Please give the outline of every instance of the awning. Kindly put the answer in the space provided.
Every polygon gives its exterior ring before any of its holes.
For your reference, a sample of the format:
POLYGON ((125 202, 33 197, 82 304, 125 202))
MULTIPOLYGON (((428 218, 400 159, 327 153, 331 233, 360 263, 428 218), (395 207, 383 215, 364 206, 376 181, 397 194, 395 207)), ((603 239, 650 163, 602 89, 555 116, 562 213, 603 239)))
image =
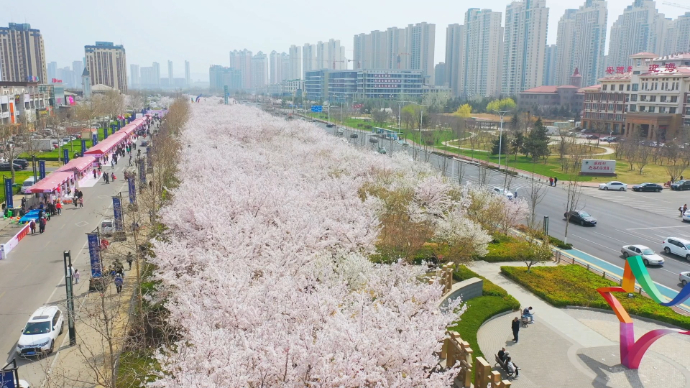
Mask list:
POLYGON ((88 168, 95 161, 95 157, 91 155, 87 155, 85 156, 70 160, 68 163, 56 170, 56 171, 61 172, 70 172, 68 171, 77 172, 82 172, 88 168))
POLYGON ((94 155, 99 156, 107 153, 120 144, 126 139, 127 135, 121 131, 119 131, 114 134, 103 140, 94 146, 88 149, 85 153, 87 155, 94 155))
POLYGON ((73 178, 74 174, 71 172, 56 172, 51 173, 41 180, 32 186, 26 191, 33 193, 47 193, 54 192, 62 184, 73 178))

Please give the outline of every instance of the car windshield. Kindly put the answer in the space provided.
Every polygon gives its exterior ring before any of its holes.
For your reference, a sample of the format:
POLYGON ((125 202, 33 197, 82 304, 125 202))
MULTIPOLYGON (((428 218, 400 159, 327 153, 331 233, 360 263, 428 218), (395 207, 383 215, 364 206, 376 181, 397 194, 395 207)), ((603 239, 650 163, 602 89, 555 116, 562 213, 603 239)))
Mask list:
POLYGON ((689 244, 684 247, 688 250, 690 250, 690 244, 689 244))
POLYGON ((653 250, 649 249, 643 249, 642 252, 643 255, 652 255, 656 253, 653 250))
POLYGON ((50 333, 51 329, 49 321, 45 321, 41 322, 28 322, 22 334, 28 335, 32 335, 50 333))
POLYGON ((587 213, 583 211, 582 211, 579 213, 581 217, 589 217, 591 216, 587 213))

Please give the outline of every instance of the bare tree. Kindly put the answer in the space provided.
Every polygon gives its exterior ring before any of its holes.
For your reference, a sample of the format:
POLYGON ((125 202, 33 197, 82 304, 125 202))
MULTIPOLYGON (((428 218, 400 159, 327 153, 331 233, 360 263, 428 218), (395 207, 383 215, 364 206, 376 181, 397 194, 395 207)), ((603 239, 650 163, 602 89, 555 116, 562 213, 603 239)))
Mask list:
POLYGON ((642 175, 644 167, 649 163, 649 159, 653 152, 653 147, 648 146, 644 145, 638 147, 634 155, 634 161, 639 174, 642 175))
POLYGON ((543 199, 547 193, 547 189, 545 185, 532 177, 530 185, 529 190, 526 197, 530 210, 530 215, 529 219, 528 224, 530 228, 535 228, 536 222, 536 208, 543 199))
POLYGON ((564 238, 563 242, 567 244, 568 230, 571 216, 571 212, 578 208, 582 190, 581 184, 577 181, 571 175, 571 177, 566 185, 566 191, 565 216, 566 223, 565 230, 564 238))

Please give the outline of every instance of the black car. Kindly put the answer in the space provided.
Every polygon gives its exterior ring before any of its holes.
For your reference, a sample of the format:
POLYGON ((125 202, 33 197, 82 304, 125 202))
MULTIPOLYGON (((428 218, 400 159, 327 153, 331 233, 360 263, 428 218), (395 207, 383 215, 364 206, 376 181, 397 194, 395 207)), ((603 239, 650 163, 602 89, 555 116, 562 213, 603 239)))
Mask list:
POLYGON ((576 223, 584 226, 589 225, 594 226, 597 224, 597 220, 590 215, 584 211, 579 211, 573 210, 568 213, 564 213, 564 218, 570 222, 576 223))
POLYGON ((335 124, 331 123, 328 123, 326 126, 329 128, 335 127, 335 124))
POLYGON ((12 163, 15 164, 22 166, 22 169, 24 169, 28 167, 28 161, 24 159, 13 159, 12 163))
MULTIPOLYGON (((11 171, 11 168, 10 163, 0 163, 0 171, 11 171)), ((20 165, 12 163, 14 164, 14 169, 15 171, 25 169, 20 165)))
POLYGON ((676 183, 671 184, 671 189, 674 190, 684 191, 685 190, 690 190, 690 180, 682 180, 678 181, 674 182, 676 183))
POLYGON ((350 136, 350 138, 358 138, 358 134, 356 133, 352 133, 350 136))
POLYGON ((632 188, 633 191, 640 192, 660 192, 663 190, 663 186, 653 183, 643 183, 638 185, 634 185, 632 188))

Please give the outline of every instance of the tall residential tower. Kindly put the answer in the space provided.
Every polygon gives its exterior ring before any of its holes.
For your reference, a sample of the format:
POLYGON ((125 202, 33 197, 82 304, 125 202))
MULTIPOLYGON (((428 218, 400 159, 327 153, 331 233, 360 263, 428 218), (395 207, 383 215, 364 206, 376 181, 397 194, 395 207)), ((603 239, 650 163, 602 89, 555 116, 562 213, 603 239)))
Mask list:
POLYGON ((608 56, 606 65, 610 67, 627 67, 633 64, 630 56, 643 52, 648 52, 663 55, 664 34, 667 23, 663 15, 656 11, 654 0, 634 0, 633 4, 625 8, 624 12, 618 18, 611 27, 608 56))
POLYGON ((0 27, 0 79, 5 82, 25 82, 29 81, 46 83, 49 81, 47 73, 43 39, 40 30, 36 29, 31 29, 30 24, 24 23, 9 23, 9 27, 0 27))
POLYGON ((126 59, 125 48, 121 45, 115 45, 111 42, 96 42, 96 45, 89 45, 85 46, 86 66, 90 75, 92 85, 103 84, 118 90, 123 93, 127 93, 127 82, 126 59))

